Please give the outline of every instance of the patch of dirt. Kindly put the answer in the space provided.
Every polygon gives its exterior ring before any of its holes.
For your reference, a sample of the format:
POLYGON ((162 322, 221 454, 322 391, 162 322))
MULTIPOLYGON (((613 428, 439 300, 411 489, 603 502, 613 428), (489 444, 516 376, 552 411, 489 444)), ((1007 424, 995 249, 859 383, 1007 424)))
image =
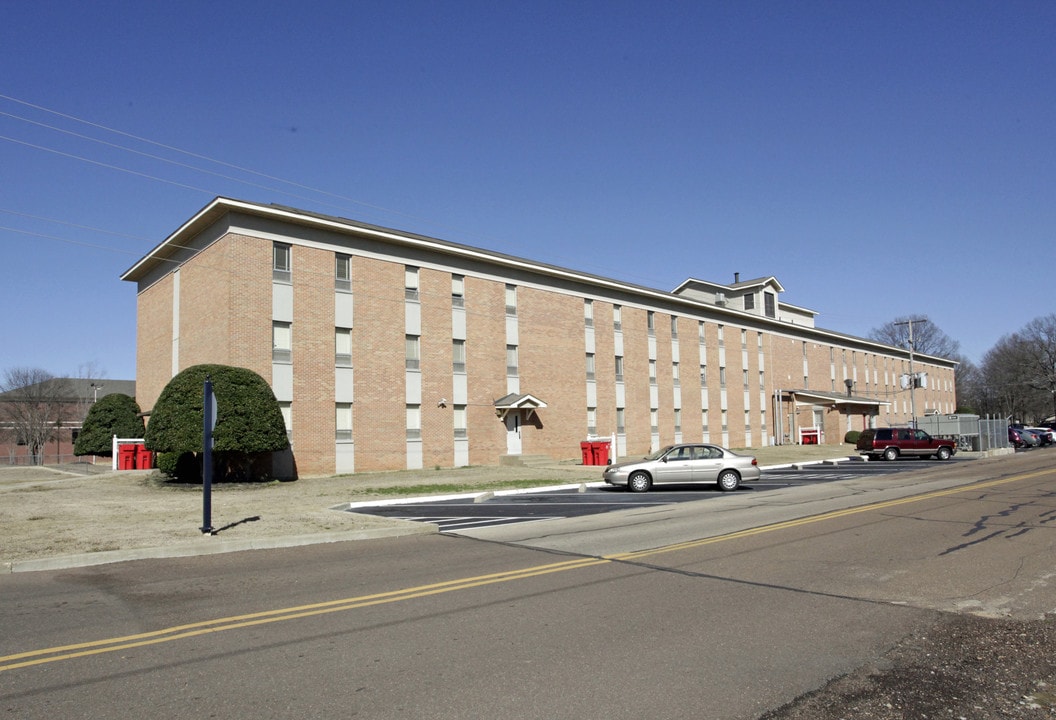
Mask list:
POLYGON ((831 681, 826 686, 762 716, 759 720, 894 720, 925 719, 980 720, 1013 719, 1032 720, 1056 717, 1056 618, 1032 621, 995 619, 966 615, 949 615, 945 621, 926 631, 906 637, 878 663, 831 681))

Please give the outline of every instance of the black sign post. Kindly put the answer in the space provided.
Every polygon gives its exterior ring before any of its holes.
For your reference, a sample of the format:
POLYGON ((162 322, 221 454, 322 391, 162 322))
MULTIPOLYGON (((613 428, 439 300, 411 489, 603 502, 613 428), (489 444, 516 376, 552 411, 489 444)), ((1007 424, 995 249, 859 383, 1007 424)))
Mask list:
POLYGON ((211 521, 211 485, 213 472, 212 451, 213 439, 212 435, 216 420, 216 409, 211 380, 207 375, 204 385, 203 418, 203 515, 201 530, 203 534, 212 534, 214 530, 211 521))

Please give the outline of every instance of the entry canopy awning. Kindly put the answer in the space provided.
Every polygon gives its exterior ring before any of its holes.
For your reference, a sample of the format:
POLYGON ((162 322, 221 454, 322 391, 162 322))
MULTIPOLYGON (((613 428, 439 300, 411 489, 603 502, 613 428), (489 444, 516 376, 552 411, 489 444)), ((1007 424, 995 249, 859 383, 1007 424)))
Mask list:
POLYGON ((791 390, 783 391, 798 405, 819 405, 845 409, 848 406, 857 406, 886 407, 891 405, 891 401, 885 401, 872 398, 829 392, 801 389, 803 390, 791 390))
POLYGON ((547 404, 538 398, 530 394, 521 394, 511 393, 495 401, 494 404, 496 415, 500 418, 504 419, 509 412, 517 410, 528 410, 530 414, 538 409, 547 407, 547 404))

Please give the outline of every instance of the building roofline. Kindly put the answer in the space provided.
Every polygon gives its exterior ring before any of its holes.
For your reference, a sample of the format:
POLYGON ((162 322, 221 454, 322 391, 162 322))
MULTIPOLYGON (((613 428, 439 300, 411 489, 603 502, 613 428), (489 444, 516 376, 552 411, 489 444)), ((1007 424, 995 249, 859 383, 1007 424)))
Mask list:
MULTIPOLYGON (((698 283, 726 289, 734 287, 690 278, 673 291, 669 292, 493 251, 413 233, 275 204, 268 205, 218 196, 200 210, 121 275, 120 280, 136 282, 154 268, 191 245, 185 242, 230 213, 239 213, 342 233, 353 231, 375 237, 386 242, 477 260, 481 262, 601 287, 614 291, 629 293, 660 302, 706 311, 708 315, 747 321, 787 333, 791 327, 800 335, 809 335, 820 339, 828 337, 842 342, 880 349, 887 354, 909 356, 908 350, 867 339, 814 327, 795 325, 736 309, 717 306, 675 294, 689 283, 698 283)), ((916 354, 919 361, 952 366, 958 363, 949 359, 916 354)), ((764 283, 772 281, 783 291, 776 279, 771 276, 762 279, 764 283)), ((736 285, 754 284, 758 281, 745 281, 736 285)), ((806 308, 795 308, 806 312, 817 313, 806 308)))

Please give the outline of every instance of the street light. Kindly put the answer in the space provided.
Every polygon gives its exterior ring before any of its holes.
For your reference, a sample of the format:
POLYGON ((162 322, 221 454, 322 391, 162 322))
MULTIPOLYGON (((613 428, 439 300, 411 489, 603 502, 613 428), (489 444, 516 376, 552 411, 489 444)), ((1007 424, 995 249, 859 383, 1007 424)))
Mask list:
POLYGON ((91 383, 90 386, 93 390, 93 403, 97 402, 99 389, 105 387, 104 385, 100 384, 91 383))

